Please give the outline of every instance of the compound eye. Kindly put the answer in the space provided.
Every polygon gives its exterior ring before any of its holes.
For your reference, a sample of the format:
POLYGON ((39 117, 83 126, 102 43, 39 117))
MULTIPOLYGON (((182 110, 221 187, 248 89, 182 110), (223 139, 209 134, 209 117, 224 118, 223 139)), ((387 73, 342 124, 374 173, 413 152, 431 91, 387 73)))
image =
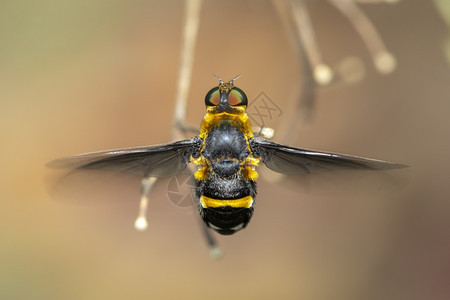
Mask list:
POLYGON ((239 106, 243 105, 247 106, 248 102, 246 94, 240 89, 236 87, 233 87, 229 93, 228 97, 228 101, 229 105, 234 106, 239 106))
POLYGON ((220 92, 219 87, 214 87, 206 94, 205 101, 205 105, 208 106, 215 106, 219 105, 220 101, 220 92))

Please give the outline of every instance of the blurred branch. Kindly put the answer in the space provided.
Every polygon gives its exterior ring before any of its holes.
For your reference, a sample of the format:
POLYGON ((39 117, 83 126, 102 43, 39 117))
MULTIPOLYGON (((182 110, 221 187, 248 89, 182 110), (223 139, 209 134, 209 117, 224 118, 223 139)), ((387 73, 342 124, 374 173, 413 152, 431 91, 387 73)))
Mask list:
MULTIPOLYGON (((308 23, 309 19, 306 20, 306 27, 298 26, 298 22, 295 18, 290 0, 286 1, 281 1, 273 0, 272 3, 276 9, 278 14, 289 37, 299 56, 299 65, 301 76, 301 81, 294 86, 291 98, 294 98, 289 102, 294 102, 293 109, 288 111, 286 116, 278 127, 277 132, 277 140, 284 143, 289 143, 293 135, 292 134, 301 123, 305 121, 309 121, 313 110, 316 86, 316 82, 313 76, 312 65, 308 56, 307 51, 308 44, 311 55, 315 56, 316 61, 321 61, 320 53, 314 51, 314 49, 318 50, 318 47, 314 44, 307 43, 309 39, 303 39, 303 35, 300 30, 306 31, 306 35, 313 39, 315 35, 308 33, 308 29, 312 30, 312 26, 308 23)), ((300 15, 307 13, 303 5, 300 9, 300 15)))
MULTIPOLYGON (((448 29, 450 29, 450 2, 447 0, 434 0, 435 5, 438 11, 445 22, 446 22, 448 29)), ((444 41, 443 47, 443 51, 448 64, 450 64, 450 37, 447 33, 447 36, 444 41)))
POLYGON ((296 25, 299 38, 303 45, 314 75, 315 81, 321 85, 326 85, 330 83, 333 78, 333 74, 331 69, 328 65, 324 63, 321 53, 316 41, 314 32, 309 15, 306 5, 305 0, 291 0, 292 17, 296 25))
MULTIPOLYGON (((303 85, 300 93, 295 86, 293 90, 297 96, 297 104, 291 117, 287 118, 278 131, 283 132, 291 132, 300 124, 299 120, 309 120, 313 111, 315 90, 317 85, 321 86, 354 83, 363 79, 365 74, 364 65, 358 57, 347 57, 332 68, 325 61, 316 40, 316 35, 311 20, 306 0, 290 0, 280 1, 274 0, 272 1, 288 33, 295 37, 301 61, 306 62, 302 66, 303 85)), ((400 2, 397 0, 327 0, 330 4, 334 6, 348 19, 359 34, 366 46, 379 73, 388 74, 396 68, 396 61, 394 56, 388 52, 380 35, 375 27, 356 3, 371 3, 375 4, 400 2)), ((285 141, 285 135, 281 140, 285 141)))
POLYGON ((376 4, 385 3, 392 4, 400 2, 402 0, 354 0, 354 2, 365 4, 376 4))
POLYGON ((349 20, 353 25, 366 45, 373 59, 375 66, 380 73, 385 74, 391 73, 396 68, 396 61, 393 55, 387 51, 381 37, 375 27, 357 5, 351 0, 327 0, 342 12, 349 20))
POLYGON ((182 138, 182 132, 184 131, 185 125, 187 102, 191 80, 192 70, 194 59, 194 53, 200 18, 200 13, 202 2, 202 0, 186 0, 186 11, 181 52, 181 60, 180 64, 175 103, 174 120, 174 124, 172 134, 172 139, 177 140, 182 138))

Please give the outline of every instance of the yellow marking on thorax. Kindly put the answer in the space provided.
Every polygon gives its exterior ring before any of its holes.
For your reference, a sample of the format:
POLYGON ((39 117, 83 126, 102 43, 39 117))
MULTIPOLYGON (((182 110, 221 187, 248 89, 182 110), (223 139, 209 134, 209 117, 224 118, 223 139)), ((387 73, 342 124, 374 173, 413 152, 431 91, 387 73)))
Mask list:
POLYGON ((256 170, 255 170, 261 160, 261 158, 255 158, 251 155, 247 157, 244 163, 241 167, 241 171, 245 179, 249 180, 256 181, 258 177, 258 174, 256 170))
POLYGON ((253 137, 252 128, 248 116, 245 111, 245 107, 237 107, 233 108, 233 113, 221 112, 216 112, 217 107, 212 106, 207 108, 207 112, 204 117, 203 121, 200 128, 200 137, 204 140, 209 132, 214 128, 225 122, 230 122, 231 126, 235 127, 242 131, 246 139, 247 140, 253 137))
MULTIPOLYGON (((201 124, 199 137, 204 141, 201 150, 202 152, 205 145, 205 141, 210 131, 224 123, 229 122, 230 125, 240 130, 244 135, 247 144, 247 148, 251 154, 251 151, 248 141, 253 135, 252 127, 248 117, 245 111, 246 107, 233 107, 233 113, 221 112, 216 112, 217 107, 213 106, 208 106, 207 111, 201 124)), ((250 154, 241 164, 241 171, 245 179, 254 181, 258 178, 258 174, 255 170, 256 167, 261 160, 261 158, 255 158, 250 154)), ((210 162, 201 155, 199 158, 191 158, 191 160, 198 168, 194 175, 196 180, 205 180, 209 178, 209 174, 211 169, 210 162)))
POLYGON ((252 196, 248 196, 238 199, 233 200, 217 199, 210 198, 202 195, 200 198, 200 202, 203 208, 214 208, 228 206, 236 208, 248 208, 252 207, 253 203, 253 199, 252 196))

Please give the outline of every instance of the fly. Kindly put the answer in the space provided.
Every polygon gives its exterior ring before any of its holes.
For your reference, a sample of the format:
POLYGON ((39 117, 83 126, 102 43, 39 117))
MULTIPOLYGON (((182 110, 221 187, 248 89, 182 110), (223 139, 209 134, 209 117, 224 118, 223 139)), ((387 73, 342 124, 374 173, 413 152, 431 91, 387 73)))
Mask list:
MULTIPOLYGON (((182 171, 190 162, 197 167, 194 173, 198 211, 206 226, 221 234, 228 235, 233 234, 247 226, 253 214, 256 193, 257 167, 261 164, 275 172, 291 175, 303 175, 319 171, 341 169, 358 169, 383 170, 403 168, 404 165, 368 158, 297 148, 273 142, 254 134, 246 110, 248 103, 246 94, 233 84, 237 77, 228 82, 219 81, 219 85, 211 89, 205 96, 206 113, 201 124, 199 135, 186 139, 167 144, 87 153, 51 161, 47 166, 55 168, 90 169, 109 170, 133 174, 143 178, 142 199, 147 200, 146 195, 157 177, 172 177, 182 171)), ((146 220, 138 218, 136 225, 146 227, 146 220)), ((147 202, 141 200, 141 210, 146 211, 147 202)))

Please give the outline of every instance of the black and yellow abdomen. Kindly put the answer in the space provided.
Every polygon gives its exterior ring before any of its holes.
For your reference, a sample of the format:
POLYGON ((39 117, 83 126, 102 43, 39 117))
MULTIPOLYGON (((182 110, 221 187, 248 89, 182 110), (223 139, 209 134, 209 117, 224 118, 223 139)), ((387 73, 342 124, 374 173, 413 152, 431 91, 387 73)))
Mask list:
POLYGON ((196 190, 200 214, 205 222, 209 227, 222 234, 231 234, 247 226, 253 212, 254 198, 256 194, 255 173, 254 168, 256 164, 251 158, 247 135, 242 122, 234 116, 216 115, 216 118, 205 119, 203 126, 204 130, 201 134, 203 145, 200 158, 194 160, 199 169, 196 174, 196 190), (254 171, 253 178, 248 177, 254 171))
POLYGON ((256 186, 255 182, 242 179, 238 174, 235 178, 220 178, 213 175, 212 179, 196 182, 197 194, 199 201, 199 205, 200 215, 208 226, 213 229, 222 234, 232 234, 241 229, 246 227, 253 213, 253 208, 254 198, 256 194, 256 186))

